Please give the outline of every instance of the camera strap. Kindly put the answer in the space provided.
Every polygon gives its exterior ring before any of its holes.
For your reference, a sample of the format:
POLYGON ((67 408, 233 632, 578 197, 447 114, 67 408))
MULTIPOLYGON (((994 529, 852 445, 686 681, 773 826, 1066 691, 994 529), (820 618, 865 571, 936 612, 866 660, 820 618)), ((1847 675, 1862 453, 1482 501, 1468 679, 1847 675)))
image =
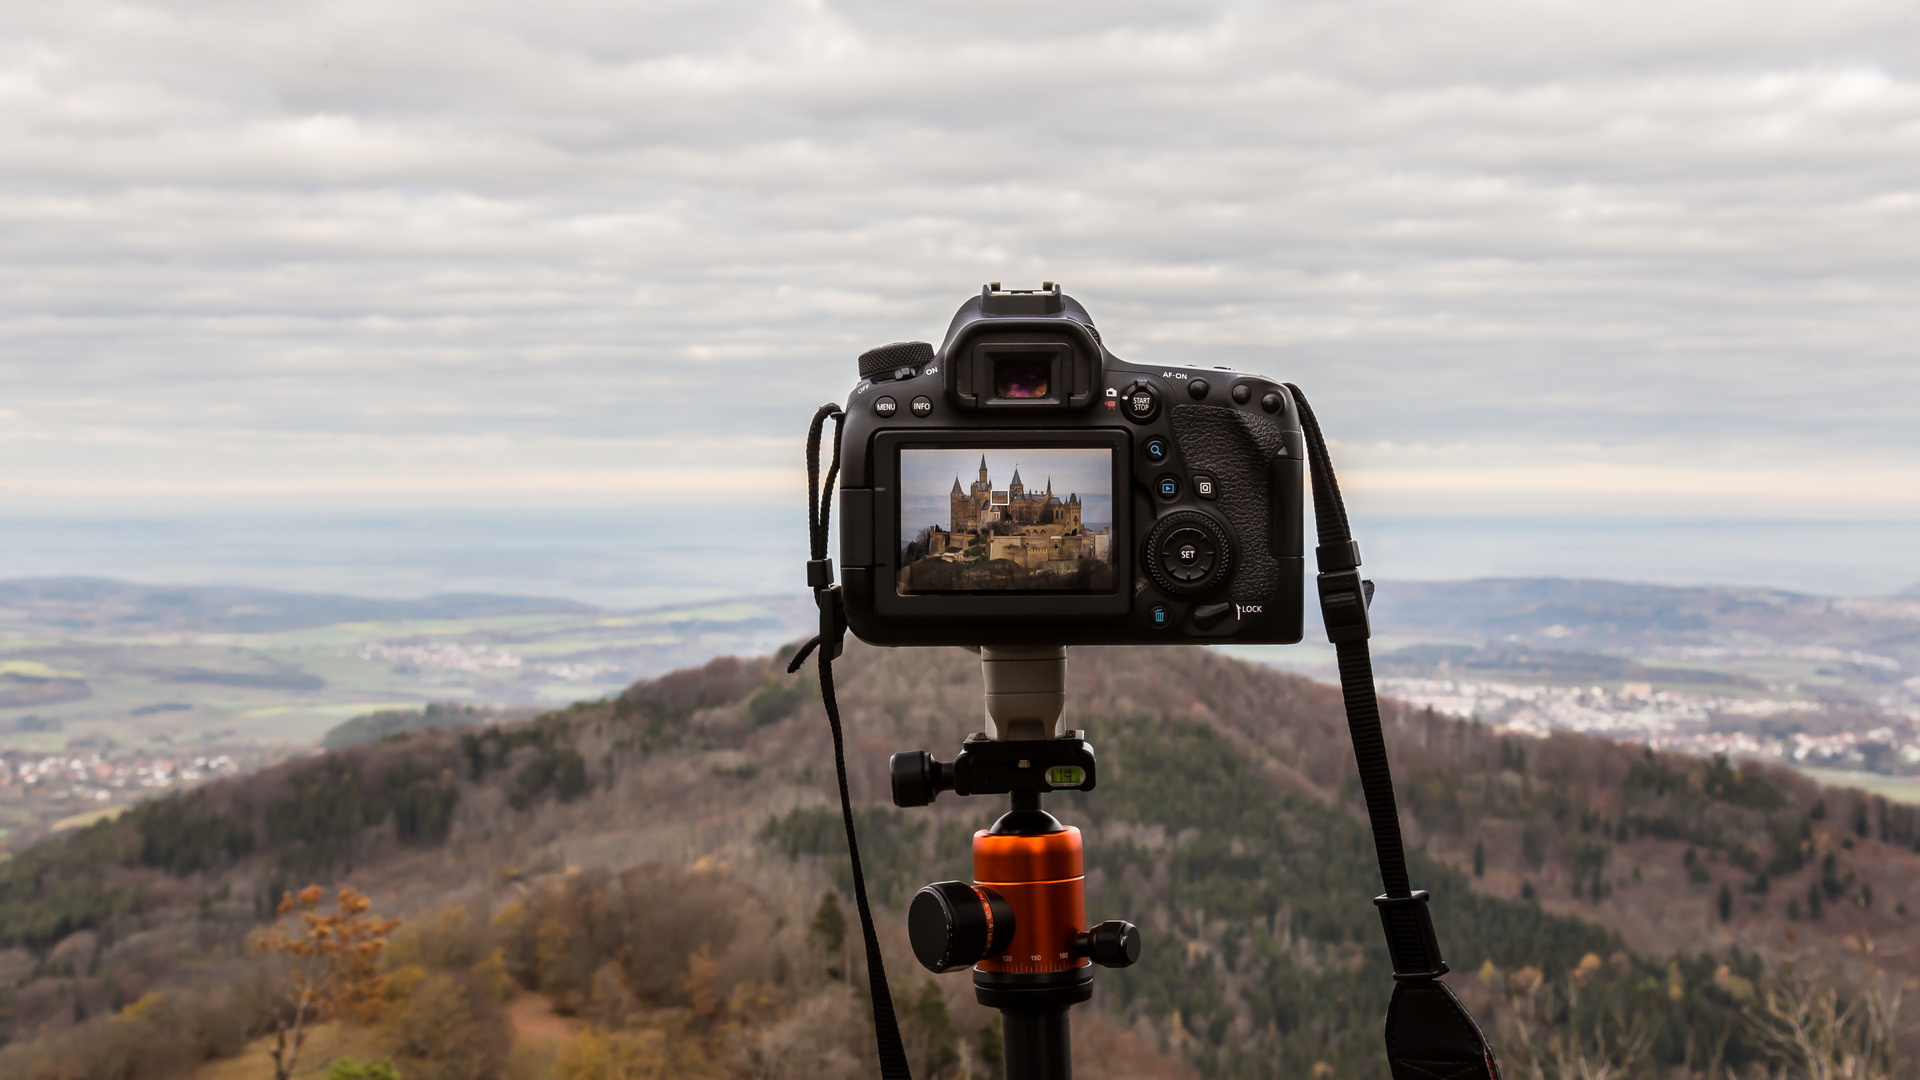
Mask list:
POLYGON ((1385 1036, 1390 1067, 1394 1080, 1500 1080, 1498 1065, 1478 1025, 1439 977, 1449 971, 1438 946, 1425 891, 1411 889, 1368 645, 1373 582, 1360 578, 1361 562, 1318 421, 1300 388, 1285 384, 1295 400, 1307 445, 1317 532, 1317 586, 1327 638, 1334 645, 1351 739, 1385 893, 1374 900, 1382 921, 1396 982, 1387 1014, 1385 1036))
POLYGON ((868 899, 851 808, 842 725, 834 689, 831 662, 841 655, 847 626, 841 589, 833 580, 832 562, 827 553, 832 495, 840 463, 841 435, 844 413, 838 405, 829 403, 818 410, 809 429, 807 448, 810 557, 807 576, 819 610, 819 632, 796 653, 787 670, 790 674, 798 671, 810 654, 816 653, 822 700, 831 727, 839 792, 858 913, 860 918, 873 1012, 878 1056, 883 1080, 912 1080, 896 1017, 868 899), (834 424, 831 463, 822 487, 819 464, 823 427, 829 418, 834 424))

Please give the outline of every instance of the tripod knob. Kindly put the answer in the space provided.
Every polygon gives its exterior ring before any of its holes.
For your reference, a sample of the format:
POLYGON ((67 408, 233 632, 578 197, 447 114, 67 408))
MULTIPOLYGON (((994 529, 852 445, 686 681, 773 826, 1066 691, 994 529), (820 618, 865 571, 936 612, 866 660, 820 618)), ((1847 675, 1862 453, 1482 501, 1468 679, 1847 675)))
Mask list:
POLYGON ((954 789, 954 764, 939 762, 927 751, 906 751, 892 755, 889 763, 892 797, 895 805, 902 808, 926 806, 932 803, 939 792, 954 789))
POLYGON ((936 974, 960 970, 1005 950, 1016 932, 1013 907, 996 891, 956 880, 925 885, 914 897, 907 916, 910 941, 918 961, 936 974))
POLYGON ((1128 967, 1138 961, 1141 950, 1141 936, 1135 924, 1121 920, 1111 920, 1097 925, 1075 937, 1075 954, 1091 959, 1095 964, 1112 968, 1128 967))

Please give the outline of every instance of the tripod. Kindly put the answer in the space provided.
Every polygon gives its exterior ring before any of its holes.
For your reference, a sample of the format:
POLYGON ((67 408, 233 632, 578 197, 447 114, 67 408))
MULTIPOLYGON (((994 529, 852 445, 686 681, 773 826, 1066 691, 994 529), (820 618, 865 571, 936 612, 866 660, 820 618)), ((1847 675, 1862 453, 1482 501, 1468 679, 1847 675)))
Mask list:
POLYGON ((973 838, 973 882, 939 882, 920 889, 908 910, 909 935, 917 960, 937 974, 972 967, 977 1001, 1002 1013, 1006 1080, 1071 1080, 1071 1054, 1068 1009, 1091 998, 1094 966, 1125 967, 1139 959, 1141 934, 1133 924, 1115 920, 1089 927, 1086 921, 1083 848, 1079 829, 1064 825, 1040 807, 1043 795, 1060 790, 1092 791, 1096 778, 1095 755, 1080 730, 1056 731, 1065 700, 1065 647, 983 647, 980 651, 985 687, 986 731, 969 735, 954 762, 941 762, 925 751, 898 752, 890 760, 892 795, 897 807, 926 806, 945 790, 964 796, 1009 794, 1012 808, 973 838))

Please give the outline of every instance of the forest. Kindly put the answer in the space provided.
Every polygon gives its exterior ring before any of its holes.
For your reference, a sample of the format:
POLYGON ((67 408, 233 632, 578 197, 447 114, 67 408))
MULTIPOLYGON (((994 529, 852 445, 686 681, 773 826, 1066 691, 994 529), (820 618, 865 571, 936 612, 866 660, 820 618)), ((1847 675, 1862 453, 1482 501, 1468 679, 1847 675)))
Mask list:
MULTIPOLYGON (((0 1074, 47 1079, 275 1075, 269 1052, 290 1024, 302 960, 264 947, 306 886, 358 889, 379 919, 397 918, 357 1006, 322 1019, 302 1066, 344 1080, 407 1078, 822 1077, 872 1074, 872 1049, 824 719, 810 678, 785 675, 777 658, 719 660, 520 723, 397 733, 141 805, 0 863, 0 1074)), ((1583 737, 1519 740, 1389 703, 1386 716, 1417 888, 1429 888, 1454 987, 1484 1021, 1512 1076, 1893 1076, 1912 1055, 1900 997, 1914 976, 1906 901, 1920 867, 1912 810, 1772 770, 1676 757, 1583 737)), ((1049 809, 1087 834, 1089 917, 1136 921, 1148 943, 1139 966, 1100 973, 1097 997, 1076 1016, 1076 1065, 1085 1076, 1386 1076, 1379 1025, 1391 982, 1371 897, 1379 889, 1335 690, 1197 650, 1075 652, 1070 667, 1070 716, 1102 755, 1098 789, 1051 798, 1049 809)), ((922 1077, 987 1076, 998 1069, 997 1026, 962 976, 932 977, 913 964, 901 924, 906 901, 922 882, 966 875, 969 837, 1003 807, 948 795, 926 810, 894 810, 885 799, 886 754, 922 746, 948 757, 979 712, 978 660, 963 651, 883 651, 854 646, 839 667, 861 841, 894 994, 922 1077)))

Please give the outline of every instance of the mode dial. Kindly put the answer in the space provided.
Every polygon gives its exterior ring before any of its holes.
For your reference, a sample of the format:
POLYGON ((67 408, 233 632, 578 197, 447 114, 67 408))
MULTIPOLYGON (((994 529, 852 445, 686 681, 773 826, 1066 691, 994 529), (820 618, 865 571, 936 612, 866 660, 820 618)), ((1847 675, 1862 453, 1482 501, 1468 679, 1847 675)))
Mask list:
POLYGON ((907 916, 910 941, 917 959, 930 971, 942 973, 963 969, 1004 951, 1016 932, 1013 908, 997 891, 956 880, 925 885, 914 897, 907 916))
POLYGON ((911 369, 910 374, 917 374, 919 370, 932 361, 934 354, 933 346, 925 342, 898 342, 871 349, 861 354, 858 360, 860 378, 879 381, 883 378, 896 378, 901 368, 911 369))
POLYGON ((1171 595, 1185 597, 1199 596, 1213 590, 1228 577, 1232 560, 1232 547, 1226 527, 1209 515, 1193 510, 1178 510, 1161 517, 1149 532, 1143 556, 1149 575, 1161 590, 1171 595))

